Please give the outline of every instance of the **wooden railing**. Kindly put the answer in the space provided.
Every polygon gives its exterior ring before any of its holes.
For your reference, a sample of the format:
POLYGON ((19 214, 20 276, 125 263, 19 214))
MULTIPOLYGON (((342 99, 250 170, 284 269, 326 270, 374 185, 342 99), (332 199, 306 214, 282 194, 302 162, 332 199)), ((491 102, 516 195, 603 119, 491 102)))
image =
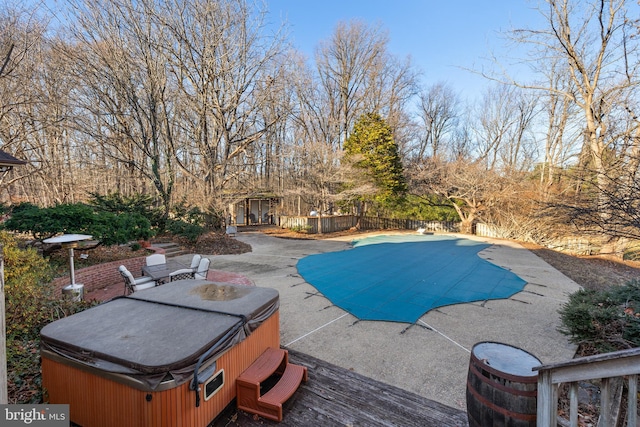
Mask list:
POLYGON ((617 388, 620 392, 623 378, 628 381, 628 389, 627 426, 637 427, 637 418, 638 374, 640 374, 640 348, 633 349, 572 359, 567 362, 544 365, 534 368, 538 373, 537 426, 542 427, 556 427, 558 423, 557 415, 558 393, 559 384, 565 383, 569 384, 569 397, 570 403, 569 426, 578 427, 578 389, 580 381, 600 380, 600 419, 597 427, 615 427, 618 410, 614 404, 614 395, 617 388))

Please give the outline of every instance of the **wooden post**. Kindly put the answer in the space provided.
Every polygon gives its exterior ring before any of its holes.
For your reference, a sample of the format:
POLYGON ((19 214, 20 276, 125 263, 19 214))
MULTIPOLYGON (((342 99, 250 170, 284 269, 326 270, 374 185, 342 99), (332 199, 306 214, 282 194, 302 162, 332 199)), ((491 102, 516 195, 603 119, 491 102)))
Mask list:
POLYGON ((8 404, 7 366, 6 349, 6 331, 5 308, 4 277, 4 266, 3 245, 0 243, 0 329, 0 378, 0 404, 8 404))
POLYGON ((537 420, 537 426, 557 426, 557 397, 556 388, 552 381, 551 370, 543 370, 538 373, 537 420))

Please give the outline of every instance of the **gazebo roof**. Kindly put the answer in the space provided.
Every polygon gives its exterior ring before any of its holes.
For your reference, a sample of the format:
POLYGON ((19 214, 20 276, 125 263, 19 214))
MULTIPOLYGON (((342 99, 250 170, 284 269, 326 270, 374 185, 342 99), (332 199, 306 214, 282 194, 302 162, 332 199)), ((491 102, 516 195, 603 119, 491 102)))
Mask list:
POLYGON ((19 159, 13 156, 2 150, 0 150, 0 167, 12 167, 18 165, 22 165, 27 163, 26 161, 19 159))
POLYGON ((276 193, 266 191, 262 191, 256 190, 258 191, 252 191, 231 193, 223 194, 222 198, 227 200, 232 199, 281 199, 282 197, 275 194, 276 193))

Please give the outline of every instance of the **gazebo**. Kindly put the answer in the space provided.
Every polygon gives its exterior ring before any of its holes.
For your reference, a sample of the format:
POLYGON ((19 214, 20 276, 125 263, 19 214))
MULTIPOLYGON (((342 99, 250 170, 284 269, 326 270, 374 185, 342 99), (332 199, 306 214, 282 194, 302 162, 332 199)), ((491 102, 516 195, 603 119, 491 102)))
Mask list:
POLYGON ((281 198, 270 193, 253 193, 251 194, 237 194, 227 196, 228 204, 228 212, 227 225, 257 225, 274 224, 276 220, 276 215, 281 202, 281 198))

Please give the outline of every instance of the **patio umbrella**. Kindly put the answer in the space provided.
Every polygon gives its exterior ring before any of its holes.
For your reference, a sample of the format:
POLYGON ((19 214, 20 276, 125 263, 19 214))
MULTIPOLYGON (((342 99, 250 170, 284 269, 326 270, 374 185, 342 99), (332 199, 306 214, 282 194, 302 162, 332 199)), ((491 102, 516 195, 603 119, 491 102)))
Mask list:
POLYGON ((44 243, 51 244, 60 243, 64 249, 69 249, 69 260, 71 284, 63 289, 68 290, 75 294, 81 298, 81 289, 83 285, 75 283, 74 258, 74 250, 78 245, 79 242, 83 240, 88 240, 92 238, 92 235, 76 234, 65 234, 54 237, 43 240, 44 243))

